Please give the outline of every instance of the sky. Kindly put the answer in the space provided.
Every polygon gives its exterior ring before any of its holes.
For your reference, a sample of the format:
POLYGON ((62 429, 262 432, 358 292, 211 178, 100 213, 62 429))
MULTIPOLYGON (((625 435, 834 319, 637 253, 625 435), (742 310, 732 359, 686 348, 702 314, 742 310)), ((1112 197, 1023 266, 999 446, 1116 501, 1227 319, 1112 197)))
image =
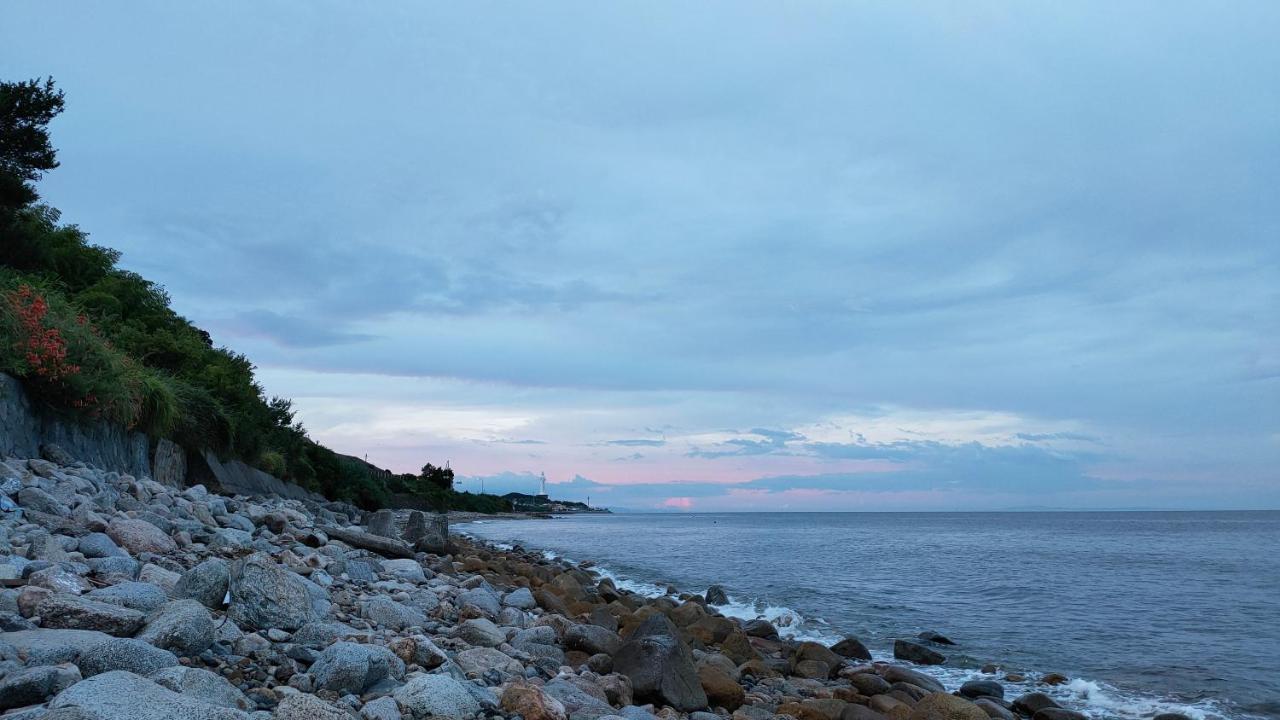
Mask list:
POLYGON ((52 126, 62 165, 40 184, 45 199, 171 295, 176 309, 255 362, 267 393, 291 397, 313 438, 399 472, 449 461, 464 488, 532 492, 544 472, 553 496, 632 510, 714 511, 1280 508, 1280 4, 1269 2, 590 3, 82 2, 15 0, 0 10, 0 77, 53 76, 68 95, 66 112, 52 126))

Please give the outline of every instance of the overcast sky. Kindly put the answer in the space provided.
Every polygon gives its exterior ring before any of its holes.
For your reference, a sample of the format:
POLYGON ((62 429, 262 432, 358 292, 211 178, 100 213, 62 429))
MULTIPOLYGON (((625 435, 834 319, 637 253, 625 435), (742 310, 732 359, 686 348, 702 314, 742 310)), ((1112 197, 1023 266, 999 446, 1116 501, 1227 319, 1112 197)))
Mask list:
POLYGON ((166 286, 178 310, 254 361, 269 393, 293 397, 313 438, 401 472, 448 459, 470 486, 531 491, 543 471, 559 496, 630 508, 729 509, 1280 508, 1280 3, 1249 3, 660 3, 6 2, 0 13, 0 75, 11 80, 52 74, 67 94, 67 111, 53 126, 63 165, 41 184, 46 199, 101 243, 124 251, 123 264, 166 286))

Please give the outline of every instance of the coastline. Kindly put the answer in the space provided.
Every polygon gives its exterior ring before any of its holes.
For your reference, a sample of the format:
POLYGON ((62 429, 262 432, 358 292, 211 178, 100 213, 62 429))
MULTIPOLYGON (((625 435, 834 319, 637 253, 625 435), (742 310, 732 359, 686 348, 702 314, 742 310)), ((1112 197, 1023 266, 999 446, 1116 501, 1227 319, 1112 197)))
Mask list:
MULTIPOLYGON (((1044 695, 1031 702, 1050 700, 1062 707, 1063 713, 1047 713, 1060 718, 1072 717, 1066 711, 1093 718, 1190 718, 1267 717, 1262 715, 1228 713, 1212 700, 1191 703, 1121 690, 1094 679, 1071 677, 1050 669, 1007 666, 1000 662, 953 665, 931 664, 958 648, 919 637, 903 636, 906 644, 902 649, 873 646, 869 648, 852 639, 868 651, 860 664, 845 664, 840 671, 845 675, 867 672, 882 673, 892 667, 904 667, 932 678, 948 693, 963 695, 962 688, 974 694, 976 686, 997 684, 1004 690, 1004 699, 987 697, 981 705, 990 718, 1009 718, 988 705, 998 704, 1018 717, 1033 717, 1036 713, 1018 712, 1028 707, 1013 705, 1018 698, 1029 695, 1044 695), (922 646, 922 651, 909 645, 922 646)), ((700 603, 713 615, 723 616, 742 630, 752 621, 772 620, 782 642, 793 651, 806 642, 832 647, 852 638, 818 618, 805 618, 791 609, 727 596, 721 604, 706 603, 706 588, 677 587, 660 576, 633 577, 619 572, 594 558, 566 555, 470 534, 465 524, 460 522, 456 532, 467 536, 472 543, 495 555, 514 553, 518 558, 540 558, 557 565, 565 572, 590 572, 601 581, 644 597, 646 602, 663 606, 663 613, 692 602, 700 603)), ((782 648, 770 646, 774 661, 782 648)), ((708 651, 723 651, 718 645, 707 645, 708 651)))

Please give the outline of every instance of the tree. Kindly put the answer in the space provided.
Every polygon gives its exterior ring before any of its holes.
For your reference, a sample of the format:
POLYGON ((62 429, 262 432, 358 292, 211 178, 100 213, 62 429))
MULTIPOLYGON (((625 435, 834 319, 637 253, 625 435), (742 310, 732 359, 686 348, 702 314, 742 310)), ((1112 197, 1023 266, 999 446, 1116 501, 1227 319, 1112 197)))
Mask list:
POLYGON ((16 82, 0 82, 0 208, 10 211, 31 204, 39 198, 33 184, 47 171, 59 166, 49 135, 48 125, 64 109, 64 92, 56 89, 52 77, 42 81, 38 79, 16 82))
POLYGON ((428 462, 422 469, 419 479, 426 485, 446 491, 450 491, 453 489, 454 473, 450 467, 440 468, 428 462))

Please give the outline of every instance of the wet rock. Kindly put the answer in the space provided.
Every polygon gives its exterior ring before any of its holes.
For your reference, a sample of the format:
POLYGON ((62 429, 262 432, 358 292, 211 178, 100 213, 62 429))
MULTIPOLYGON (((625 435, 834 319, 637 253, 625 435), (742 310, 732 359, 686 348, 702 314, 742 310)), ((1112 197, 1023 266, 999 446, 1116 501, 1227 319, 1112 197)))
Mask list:
POLYGON ((799 644, 790 659, 790 665, 793 673, 803 670, 807 670, 806 677, 821 678, 833 677, 844 662, 844 658, 837 654, 820 643, 806 641, 799 644), (819 665, 826 670, 819 669, 819 665))
POLYGON ((873 673, 856 673, 850 677, 850 684, 861 694, 869 697, 880 694, 888 693, 891 689, 891 685, 888 681, 873 673))
POLYGON ((959 689, 959 693, 963 696, 972 699, 983 697, 1004 698, 1004 687, 997 682, 992 680, 979 680, 971 680, 963 683, 959 689))
POLYGON ((1088 716, 1078 712, 1063 708, 1057 707, 1049 707, 1038 710, 1033 716, 1033 720, 1089 720, 1088 716))
POLYGON ((230 570, 229 565, 225 560, 218 558, 210 558, 193 567, 182 575, 174 587, 172 593, 174 598, 188 598, 194 600, 211 609, 221 609, 229 587, 230 570))
POLYGON ((707 590, 704 597, 707 604, 721 606, 729 604, 729 600, 726 591, 719 585, 712 585, 707 590))
POLYGON ((989 697, 980 697, 973 700, 974 704, 985 712, 993 720, 1016 720, 1017 716, 1010 710, 1004 706, 1001 702, 989 697))
POLYGON ((1012 704, 1015 711, 1027 716, 1033 716, 1039 711, 1046 708, 1059 708, 1061 706, 1046 694, 1039 692, 1032 692, 1020 696, 1014 700, 1012 704))
POLYGON ((923 631, 916 636, 922 640, 936 644, 942 645, 953 646, 957 644, 947 637, 935 631, 923 631))
POLYGON ((126 549, 135 556, 147 552, 160 554, 176 553, 177 547, 173 540, 162 530, 149 522, 137 519, 117 518, 111 522, 105 533, 120 546, 126 549))
POLYGON ((85 678, 92 676, 113 671, 127 671, 141 675, 147 675, 164 668, 178 665, 178 658, 171 652, 153 646, 141 640, 130 638, 112 638, 83 651, 76 662, 85 678))
POLYGON ((122 671, 111 671, 83 680, 57 695, 49 705, 51 709, 77 708, 94 720, 173 720, 178 717, 187 720, 247 720, 248 715, 239 711, 213 705, 194 698, 186 697, 136 674, 122 671))
POLYGON ((271 556, 265 553, 256 553, 235 564, 231 572, 231 604, 227 614, 241 627, 260 629, 276 627, 288 630, 295 630, 312 621, 320 619, 321 615, 313 604, 311 591, 300 576, 277 565, 271 556))
POLYGON ((334 691, 343 694, 349 693, 360 694, 388 678, 398 680, 403 678, 405 670, 404 662, 385 647, 358 644, 349 642, 338 642, 325 649, 310 670, 317 688, 334 691))
POLYGON ((684 712, 706 708, 707 698, 696 675, 689 649, 681 639, 675 626, 664 615, 654 614, 640 624, 614 655, 614 669, 631 679, 636 698, 644 702, 662 702, 684 712))
POLYGON ((939 653, 918 643, 906 640, 898 639, 894 643, 893 651, 895 659, 900 659, 924 665, 934 665, 943 663, 946 658, 939 653))
POLYGON ((945 692, 943 685, 933 677, 913 669, 899 666, 882 666, 877 670, 885 680, 891 683, 903 682, 912 684, 933 692, 945 692))
POLYGON ((196 655, 210 646, 214 641, 215 631, 213 621, 206 607, 197 601, 188 598, 171 602, 155 612, 137 637, 157 647, 168 650, 180 655, 196 655))
POLYGON ((0 684, 0 711, 40 703, 82 679, 79 669, 73 665, 38 666, 17 671, 6 676, 0 684))
POLYGON ((909 720, 988 720, 987 714, 971 702, 965 699, 946 693, 930 693, 919 700, 912 709, 909 720))
POLYGON ((442 675, 418 675, 408 680, 405 685, 395 690, 393 696, 400 706, 415 716, 434 716, 451 720, 464 720, 482 709, 480 704, 460 682, 450 677, 442 675))
POLYGON ((872 659, 870 652, 866 647, 858 638, 852 636, 848 636, 831 647, 833 652, 843 657, 868 661, 872 659))
POLYGON ((117 605, 68 594, 53 594, 39 604, 37 611, 42 620, 42 625, 47 628, 93 630, 119 636, 132 636, 143 624, 146 618, 141 612, 117 605))
POLYGON ((748 636, 769 639, 778 639, 778 632, 775 626, 767 620, 763 619, 755 619, 747 622, 743 627, 743 630, 748 636))

